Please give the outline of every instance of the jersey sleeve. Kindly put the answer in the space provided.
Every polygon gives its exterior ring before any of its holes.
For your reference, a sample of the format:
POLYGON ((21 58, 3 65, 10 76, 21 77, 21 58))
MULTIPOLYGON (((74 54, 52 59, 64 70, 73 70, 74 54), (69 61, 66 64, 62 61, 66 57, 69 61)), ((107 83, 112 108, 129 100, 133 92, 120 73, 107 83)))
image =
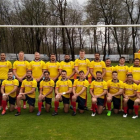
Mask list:
POLYGON ((57 81, 56 84, 56 88, 59 88, 59 81, 57 81))
POLYGON ((23 80, 21 87, 21 88, 25 88, 25 85, 23 80))
POLYGON ((91 60, 87 59, 87 66, 90 67, 90 61, 91 60))
POLYGON ((2 83, 2 86, 5 86, 5 79, 2 83))
POLYGON ((83 86, 87 88, 88 88, 89 84, 89 83, 86 79, 86 82, 85 80, 83 86))
POLYGON ((46 66, 44 61, 42 61, 42 69, 45 70, 46 70, 46 66))
POLYGON ((43 87, 43 81, 41 81, 40 84, 40 89, 44 88, 43 87))
POLYGON ((69 79, 68 87, 69 85, 69 88, 72 88, 72 83, 69 79))
POLYGON ((102 68, 105 69, 106 67, 105 63, 106 62, 102 61, 102 68))
POLYGON ((9 69, 12 69, 12 64, 9 60, 8 63, 9 61, 8 65, 9 69))
POLYGON ((26 67, 29 71, 30 68, 30 64, 27 60, 26 62, 26 67))
POLYGON ((16 70, 17 69, 16 60, 13 64, 13 70, 16 70))
POLYGON ((124 83, 122 82, 120 82, 120 89, 124 89, 124 83))
POLYGON ((90 63, 89 68, 92 69, 93 69, 94 65, 94 61, 93 61, 91 62, 90 63))
POLYGON ((54 87, 54 82, 55 81, 51 80, 51 87, 54 87))
POLYGON ((90 86, 90 89, 93 89, 94 87, 94 81, 93 81, 90 86))
POLYGON ((60 64, 61 63, 57 62, 57 67, 58 65, 57 69, 59 70, 60 68, 60 64))
POLYGON ((111 87, 110 86, 110 81, 107 81, 107 88, 111 87))
POLYGON ((137 85, 135 83, 134 88, 134 90, 137 91, 137 85))
POLYGON ((140 85, 138 85, 137 90, 138 93, 140 93, 140 85))
POLYGON ((132 65, 128 70, 129 73, 132 73, 132 65))
POLYGON ((62 70, 63 68, 63 60, 60 64, 59 69, 62 70))
POLYGON ((29 64, 29 70, 32 70, 32 60, 29 64))
POLYGON ((78 86, 77 85, 77 80, 75 80, 73 86, 74 87, 78 86))
POLYGON ((106 90, 108 89, 107 84, 108 83, 104 82, 103 89, 106 90))
POLYGON ((37 83, 36 80, 33 80, 32 84, 32 88, 36 88, 37 87, 37 83))
POLYGON ((15 79, 14 82, 14 86, 19 86, 19 81, 15 79))
POLYGON ((78 59, 76 59, 75 62, 75 67, 78 67, 79 66, 78 59))

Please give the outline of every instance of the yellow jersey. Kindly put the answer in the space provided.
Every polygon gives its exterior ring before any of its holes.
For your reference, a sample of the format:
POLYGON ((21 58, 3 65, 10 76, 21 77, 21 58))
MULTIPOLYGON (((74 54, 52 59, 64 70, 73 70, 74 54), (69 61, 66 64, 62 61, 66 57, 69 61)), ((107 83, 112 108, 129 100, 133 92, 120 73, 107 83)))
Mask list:
POLYGON ((137 86, 137 93, 139 93, 140 95, 140 84, 138 85, 137 86))
MULTIPOLYGON (((106 91, 107 89, 107 83, 105 81, 97 82, 96 80, 92 82, 90 88, 91 89, 93 89, 93 94, 95 95, 99 95, 103 93, 105 89, 106 91)), ((104 99, 104 95, 100 97, 100 98, 104 99)))
MULTIPOLYGON (((124 83, 121 81, 119 79, 117 83, 115 83, 111 80, 110 79, 107 83, 109 93, 112 94, 117 94, 115 93, 119 92, 120 89, 124 89, 124 83)), ((119 98, 122 96, 118 95, 114 97, 119 98)))
MULTIPOLYGON (((63 80, 58 80, 56 83, 56 88, 58 88, 58 92, 61 93, 66 92, 70 89, 68 88, 72 88, 72 82, 69 80, 61 81, 63 80)), ((62 95, 66 98, 70 98, 70 93, 68 94, 67 94, 62 95)))
POLYGON ((96 77, 96 72, 99 71, 101 71, 102 73, 103 69, 106 69, 106 66, 104 61, 97 62, 95 61, 91 61, 90 64, 90 69, 93 69, 93 73, 96 77))
MULTIPOLYGON (((73 87, 77 87, 76 88, 75 94, 76 92, 78 94, 82 89, 84 87, 88 88, 89 84, 89 82, 87 80, 79 81, 77 78, 74 82, 73 87)), ((80 95, 81 98, 86 99, 87 89, 80 95)))
POLYGON ((13 66, 13 70, 16 70, 16 72, 19 78, 20 77, 21 78, 26 74, 27 70, 28 68, 29 70, 29 62, 27 61, 18 61, 18 60, 14 62, 13 66))
POLYGON ((129 68, 129 72, 132 73, 134 81, 135 80, 140 80, 140 67, 136 67, 132 66, 129 68))
MULTIPOLYGON (((78 67, 78 70, 81 71, 81 70, 84 71, 85 75, 86 74, 88 69, 90 65, 90 63, 89 59, 79 59, 81 58, 75 60, 75 67, 78 67)), ((78 74, 77 73, 77 75, 78 75, 78 74)))
MULTIPOLYGON (((60 68, 58 69, 62 70, 66 70, 67 72, 67 76, 69 76, 73 73, 74 67, 74 62, 73 61, 67 62, 62 61, 60 64, 60 68)), ((69 78, 72 79, 74 79, 74 77, 69 78)), ((60 77, 61 79, 61 76, 60 77)))
POLYGON ((123 82, 126 80, 128 71, 129 70, 128 66, 121 66, 117 65, 114 69, 114 71, 117 71, 118 73, 118 79, 122 81, 123 82))
POLYGON ((50 73, 50 77, 51 79, 56 77, 59 73, 59 71, 60 63, 58 62, 53 63, 51 62, 47 62, 46 64, 46 68, 50 73))
MULTIPOLYGON (((32 89, 32 88, 36 88, 37 87, 37 83, 36 80, 32 79, 31 81, 27 81, 27 79, 23 80, 21 87, 22 88, 26 89, 25 90, 24 93, 30 92, 32 89)), ((35 92, 34 92, 30 94, 27 95, 31 98, 35 98, 35 92)))
POLYGON ((43 72, 43 70, 45 70, 46 69, 45 62, 41 60, 42 61, 31 61, 29 67, 30 70, 32 70, 32 75, 34 79, 36 79, 40 78, 43 72))
POLYGON ((12 70, 12 63, 10 61, 6 61, 4 62, 0 61, 0 79, 7 79, 8 77, 8 72, 11 68, 12 70))
POLYGON ((110 67, 106 67, 106 72, 103 78, 103 80, 107 82, 108 81, 112 79, 112 72, 114 71, 114 67, 112 66, 110 67))
MULTIPOLYGON (((128 95, 133 95, 135 90, 136 92, 137 90, 137 85, 134 83, 130 85, 131 84, 124 83, 124 94, 130 96, 128 95)), ((130 98, 133 102, 136 98, 137 97, 130 97, 130 98)))
MULTIPOLYGON (((15 80, 5 80, 2 82, 2 86, 3 86, 5 90, 5 94, 7 94, 13 90, 14 88, 14 86, 19 86, 19 83, 17 79, 13 79, 15 80)), ((16 90, 15 92, 10 94, 9 96, 11 96, 13 98, 17 97, 16 96, 16 90)))
MULTIPOLYGON (((54 88, 54 81, 50 79, 49 81, 42 80, 40 83, 40 89, 44 90, 42 91, 43 95, 45 95, 49 92, 52 87, 54 88)), ((51 92, 48 96, 45 97, 48 98, 52 98, 53 92, 52 90, 52 94, 51 92)))

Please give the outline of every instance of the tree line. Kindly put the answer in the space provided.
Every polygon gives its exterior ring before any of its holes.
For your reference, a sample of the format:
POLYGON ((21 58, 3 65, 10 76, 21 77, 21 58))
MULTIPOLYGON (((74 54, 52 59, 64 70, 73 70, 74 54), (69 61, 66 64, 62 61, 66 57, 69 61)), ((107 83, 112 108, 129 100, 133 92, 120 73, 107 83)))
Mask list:
MULTIPOLYGON (((21 50, 25 52, 31 54, 37 51, 43 54, 47 54, 48 56, 52 52, 56 54, 63 54, 70 53, 74 61, 74 55, 78 53, 80 49, 85 49, 86 53, 91 54, 98 51, 104 54, 104 60, 106 55, 115 54, 119 54, 121 57, 121 54, 133 54, 139 49, 140 41, 140 28, 136 27, 122 28, 118 28, 109 27, 107 28, 0 28, 0 52, 13 53, 17 53, 21 50)), ((6 0, 0 0, 0 24, 3 25, 94 25, 101 24, 108 25, 131 24, 140 24, 140 0, 87 0, 84 5, 80 5, 77 1, 69 2, 66 0, 6 0)))

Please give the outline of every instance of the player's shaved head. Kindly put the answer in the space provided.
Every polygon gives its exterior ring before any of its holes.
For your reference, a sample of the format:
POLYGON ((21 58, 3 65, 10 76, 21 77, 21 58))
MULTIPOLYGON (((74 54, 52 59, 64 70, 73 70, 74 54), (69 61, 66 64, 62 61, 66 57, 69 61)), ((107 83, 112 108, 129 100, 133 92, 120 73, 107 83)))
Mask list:
POLYGON ((40 58, 40 53, 39 52, 35 52, 35 60, 37 60, 37 62, 40 58))
POLYGON ((1 59, 1 61, 5 61, 6 57, 6 54, 5 53, 1 53, 0 57, 1 59))

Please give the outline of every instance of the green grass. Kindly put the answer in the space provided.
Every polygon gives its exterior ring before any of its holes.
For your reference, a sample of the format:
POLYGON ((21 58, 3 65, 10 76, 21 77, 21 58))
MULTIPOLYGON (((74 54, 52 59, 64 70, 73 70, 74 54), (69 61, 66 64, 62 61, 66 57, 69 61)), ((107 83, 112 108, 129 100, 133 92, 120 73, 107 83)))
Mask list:
MULTIPOLYGON (((37 107, 36 107, 34 113, 30 114, 28 111, 28 108, 25 110, 22 109, 22 113, 20 116, 16 117, 13 115, 17 112, 15 111, 11 113, 8 110, 6 115, 2 116, 0 116, 0 140, 10 140, 8 139, 15 140, 23 140, 21 139, 28 140, 47 140, 45 139, 52 140, 84 140, 82 139, 91 140, 99 140, 97 139, 104 140, 130 140, 139 139, 140 135, 139 131, 140 127, 140 118, 139 118, 135 120, 132 119, 132 115, 128 115, 126 119, 122 117, 123 113, 121 111, 118 115, 112 114, 111 118, 106 116, 107 111, 105 110, 102 115, 96 115, 95 117, 91 117, 91 111, 87 111, 86 110, 84 114, 79 114, 78 112, 76 116, 71 116, 72 111, 70 110, 68 114, 63 113, 63 106, 61 102, 60 104, 59 115, 57 116, 51 116, 51 114, 54 110, 54 103, 52 103, 52 108, 49 114, 44 111, 46 110, 42 110, 42 115, 38 117, 36 114, 38 110, 37 107)), ((90 109, 91 105, 91 99, 89 93, 88 94, 88 106, 90 109)), ((38 91, 36 94, 36 100, 38 95, 38 91)), ((118 63, 113 63, 114 66, 118 63)), ((36 101, 36 106, 37 106, 37 100, 36 101)))
MULTIPOLYGON (((87 111, 86 110, 84 114, 79 114, 78 112, 76 116, 71 116, 72 111, 71 111, 67 114, 63 113, 63 107, 61 102, 60 104, 59 115, 57 116, 51 116, 51 113, 54 111, 54 107, 52 108, 50 113, 46 113, 44 109, 42 111, 42 115, 38 117, 37 115, 36 117, 37 110, 38 112, 37 107, 35 109, 34 113, 30 113, 28 112, 28 108, 25 110, 22 109, 22 113, 20 116, 16 117, 13 115, 17 112, 15 111, 11 113, 8 110, 6 115, 2 116, 0 116, 0 140, 7 140, 11 139, 16 140, 22 139, 31 140, 44 140, 48 139, 53 140, 71 140, 76 139, 80 140, 84 139, 89 140, 99 140, 97 139, 104 140, 118 140, 116 139, 124 140, 128 140, 139 139, 140 135, 139 132, 140 124, 140 120, 139 118, 135 120, 131 119, 132 115, 130 115, 126 118, 122 118, 122 112, 117 115, 113 114, 112 115, 111 117, 107 117, 106 114, 107 111, 105 110, 102 115, 96 115, 95 117, 91 117, 91 111, 87 111)), ((91 100, 88 92, 88 107, 90 108, 91 104, 91 100)), ((36 93, 36 99, 37 99, 38 93, 36 93)), ((37 106, 37 101, 36 102, 36 106, 37 106)), ((52 105, 54 106, 53 102, 52 105)))

